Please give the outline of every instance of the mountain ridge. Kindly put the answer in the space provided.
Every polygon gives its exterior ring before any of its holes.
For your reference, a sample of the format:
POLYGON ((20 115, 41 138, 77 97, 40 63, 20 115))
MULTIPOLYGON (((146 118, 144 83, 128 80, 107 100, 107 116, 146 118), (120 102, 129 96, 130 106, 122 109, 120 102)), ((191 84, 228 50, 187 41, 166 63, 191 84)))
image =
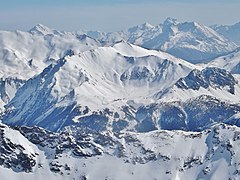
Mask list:
MULTIPOLYGON (((229 115, 226 111, 227 116, 216 120, 218 122, 223 121, 239 111, 238 100, 240 96, 240 87, 237 80, 233 75, 225 70, 211 67, 203 69, 190 63, 162 52, 144 49, 123 41, 116 44, 112 47, 100 47, 96 49, 83 52, 77 55, 69 56, 59 60, 55 65, 51 65, 43 71, 40 75, 33 78, 26 82, 24 86, 18 90, 16 95, 6 106, 8 113, 3 116, 3 122, 14 125, 38 125, 47 129, 55 131, 59 131, 66 126, 71 125, 78 125, 82 127, 86 126, 99 131, 111 130, 114 123, 122 129, 131 129, 135 131, 151 131, 157 128, 196 130, 202 126, 198 124, 192 129, 186 128, 186 124, 174 125, 168 122, 168 116, 172 122, 179 119, 170 115, 180 108, 176 107, 173 111, 175 100, 183 103, 188 102, 190 98, 197 103, 203 103, 209 99, 210 104, 214 108, 213 112, 209 112, 205 116, 211 116, 217 111, 218 107, 229 110, 229 115), (221 103, 224 99, 228 104, 221 103), (199 98, 199 97, 209 96, 209 98, 199 98), (99 71, 94 71, 97 66, 99 71), (141 87, 141 91, 137 90, 141 87)), ((180 110, 188 115, 194 111, 194 106, 190 104, 185 106, 190 108, 187 113, 185 110, 180 110)), ((197 116, 191 119, 196 120, 197 116)), ((199 108, 199 113, 203 109, 199 108)))
MULTIPOLYGON (((84 31, 72 32, 60 31, 38 24, 27 32, 19 31, 0 31, 0 171, 0 179, 20 179, 28 180, 57 179, 78 179, 82 180, 95 179, 115 180, 130 179, 236 179, 240 176, 240 158, 239 154, 240 136, 240 72, 240 48, 229 38, 232 34, 231 27, 208 27, 196 22, 179 22, 173 18, 167 18, 164 22, 156 26, 146 23, 119 32, 84 31), (227 33, 226 37, 222 34, 222 29, 227 33)), ((239 27, 234 26, 234 32, 239 27)))

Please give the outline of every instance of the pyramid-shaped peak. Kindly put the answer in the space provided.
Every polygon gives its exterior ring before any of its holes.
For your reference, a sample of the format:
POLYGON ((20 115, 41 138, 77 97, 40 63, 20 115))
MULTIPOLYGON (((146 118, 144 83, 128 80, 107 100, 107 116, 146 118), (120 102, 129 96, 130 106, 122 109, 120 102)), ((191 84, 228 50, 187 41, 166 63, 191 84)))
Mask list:
POLYGON ((42 24, 39 24, 35 25, 32 29, 44 31, 47 31, 52 30, 50 28, 42 24))
POLYGON ((46 29, 44 30, 49 29, 50 29, 50 28, 44 25, 39 23, 40 24, 38 24, 34 27, 40 29, 46 29))
POLYGON ((54 34, 54 30, 49 28, 49 27, 46 26, 42 24, 37 24, 37 25, 33 27, 33 28, 28 31, 35 34, 47 35, 48 34, 54 34))

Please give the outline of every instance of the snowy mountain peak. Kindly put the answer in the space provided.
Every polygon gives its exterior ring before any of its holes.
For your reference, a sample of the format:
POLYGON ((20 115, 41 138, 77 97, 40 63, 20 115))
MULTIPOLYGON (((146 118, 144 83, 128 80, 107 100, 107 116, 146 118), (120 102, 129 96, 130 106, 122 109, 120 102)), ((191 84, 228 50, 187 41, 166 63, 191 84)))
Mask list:
POLYGON ((76 38, 82 43, 85 43, 85 45, 90 46, 94 46, 99 47, 103 45, 99 42, 99 41, 94 38, 89 36, 86 34, 78 34, 77 36, 76 34, 76 38))
POLYGON ((143 23, 141 26, 144 28, 149 28, 147 29, 154 28, 154 26, 147 22, 143 23))
POLYGON ((227 38, 238 45, 240 45, 240 22, 237 23, 232 25, 215 25, 211 26, 211 28, 218 32, 220 34, 227 38))
POLYGON ((142 24, 137 26, 136 27, 141 30, 148 30, 153 28, 156 26, 154 26, 149 23, 146 22, 142 24))
POLYGON ((192 32, 196 31, 204 33, 208 33, 209 29, 206 29, 206 26, 200 24, 196 22, 184 22, 183 24, 182 22, 179 26, 179 30, 187 32, 190 32, 188 31, 192 32))
MULTIPOLYGON (((121 41, 116 42, 112 47, 118 50, 119 49, 123 49, 131 48, 135 47, 133 46, 138 47, 124 40, 119 40, 121 41)), ((140 46, 139 48, 141 48, 140 46)))
POLYGON ((188 63, 182 60, 176 58, 166 53, 145 49, 126 42, 121 42, 112 47, 100 47, 93 50, 86 51, 80 54, 67 57, 57 62, 56 65, 51 65, 47 68, 39 75, 29 80, 17 93, 15 97, 6 107, 6 109, 14 109, 11 114, 7 114, 4 121, 14 125, 23 123, 28 125, 35 123, 43 127, 57 131, 69 124, 82 123, 88 123, 89 120, 96 121, 100 118, 105 122, 101 125, 93 128, 102 129, 106 129, 106 125, 112 122, 101 113, 106 113, 104 109, 109 109, 123 115, 122 107, 127 103, 125 101, 138 99, 145 102, 144 98, 149 97, 151 93, 168 87, 175 82, 181 77, 186 75, 192 70, 192 66, 188 63), (92 114, 94 110, 102 115, 92 114), (58 118, 54 115, 58 111, 58 118), (55 119, 48 123, 51 118, 55 119), (138 91, 139 87, 143 90, 138 91))
POLYGON ((76 36, 78 37, 77 38, 80 40, 93 39, 95 39, 91 37, 86 34, 81 34, 76 36))
POLYGON ((127 38, 127 41, 132 43, 143 47, 149 49, 161 50, 169 53, 175 56, 193 63, 206 62, 220 55, 233 51, 237 46, 233 43, 227 39, 220 35, 212 29, 206 26, 200 24, 196 22, 179 22, 173 18, 167 18, 164 23, 154 27, 146 28, 141 28, 141 26, 137 26, 130 29, 128 31, 126 34, 127 38))
POLYGON ((150 30, 153 28, 154 28, 154 26, 146 22, 140 25, 135 26, 128 29, 128 31, 130 34, 133 33, 138 33, 150 30))
POLYGON ((234 85, 237 84, 237 80, 232 76, 232 74, 223 69, 215 68, 206 68, 201 71, 197 70, 193 70, 187 77, 183 78, 180 79, 176 84, 177 87, 179 88, 188 89, 199 90, 200 87, 205 88, 205 89, 209 87, 210 86, 214 88, 227 88, 230 93, 233 94, 234 94, 234 85))
POLYGON ((42 24, 37 24, 37 25, 33 27, 33 28, 28 31, 33 34, 44 35, 44 36, 50 34, 54 34, 58 32, 58 31, 51 29, 48 27, 42 24))
POLYGON ((240 48, 235 50, 235 44, 226 39, 210 28, 195 22, 180 22, 172 18, 167 18, 164 23, 157 26, 153 26, 147 23, 131 28, 127 31, 109 33, 93 32, 65 32, 53 30, 41 24, 37 25, 28 32, 16 31, 12 32, 0 31, 0 153, 0 179, 22 179, 26 180, 39 179, 77 179, 82 180, 97 179, 177 179, 237 179, 240 175, 240 158, 239 154, 240 134, 240 127, 225 125, 220 122, 240 126, 240 48), (208 62, 211 57, 218 58, 206 64, 193 64, 199 62, 208 62), (13 129, 1 122, 15 127, 13 129))
POLYGON ((178 23, 177 19, 169 17, 163 22, 164 27, 165 26, 177 25, 178 23))

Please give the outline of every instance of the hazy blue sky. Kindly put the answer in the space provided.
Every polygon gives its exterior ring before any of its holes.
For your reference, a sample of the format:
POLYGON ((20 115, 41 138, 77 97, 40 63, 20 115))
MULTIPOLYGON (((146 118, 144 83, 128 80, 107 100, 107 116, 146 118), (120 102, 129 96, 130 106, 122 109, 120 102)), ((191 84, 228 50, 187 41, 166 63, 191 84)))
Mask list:
POLYGON ((39 23, 43 24, 52 28, 63 30, 81 30, 79 29, 91 30, 112 31, 125 29, 132 26, 146 22, 156 25, 162 22, 168 17, 173 17, 181 21, 197 21, 203 24, 209 25, 212 24, 232 24, 240 21, 240 0, 203 0, 199 1, 193 0, 90 0, 86 1, 80 0, 0 0, 0 29, 5 30, 13 30, 18 29, 23 30, 27 30, 39 23))

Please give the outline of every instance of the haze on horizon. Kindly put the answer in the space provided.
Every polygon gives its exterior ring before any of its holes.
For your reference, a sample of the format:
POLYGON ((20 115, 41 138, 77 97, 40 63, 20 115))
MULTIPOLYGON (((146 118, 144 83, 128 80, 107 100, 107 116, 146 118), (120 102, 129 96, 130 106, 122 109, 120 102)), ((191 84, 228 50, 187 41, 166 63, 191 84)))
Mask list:
POLYGON ((172 17, 177 19, 180 21, 196 21, 206 25, 221 24, 234 24, 240 21, 240 13, 239 9, 240 5, 240 0, 210 0, 212 1, 202 0, 200 3, 193 0, 183 0, 180 2, 176 0, 96 0, 92 0, 90 3, 82 0, 58 0, 57 2, 46 0, 23 0, 25 1, 16 0, 0 1, 0 18, 1 16, 0 27, 1 30, 28 30, 35 25, 40 23, 54 29, 70 31, 85 30, 115 31, 129 28, 129 27, 147 22, 154 25, 160 24, 162 22, 168 17, 172 17))

